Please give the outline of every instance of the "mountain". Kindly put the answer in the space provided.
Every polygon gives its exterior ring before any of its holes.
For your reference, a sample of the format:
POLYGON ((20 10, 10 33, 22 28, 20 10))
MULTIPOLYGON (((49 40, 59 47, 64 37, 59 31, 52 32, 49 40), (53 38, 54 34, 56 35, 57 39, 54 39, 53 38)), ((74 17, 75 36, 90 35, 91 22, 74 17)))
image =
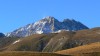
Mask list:
POLYGON ((12 37, 5 38, 3 39, 4 40, 0 39, 0 51, 28 51, 43 52, 54 52, 58 51, 65 50, 76 47, 85 45, 97 42, 100 42, 100 29, 98 26, 97 28, 87 29, 76 31, 62 31, 58 33, 41 34, 33 34, 29 36, 25 37, 27 38, 22 38, 14 37, 16 38, 12 37))
MULTIPOLYGON (((25 38, 21 38, 15 37, 17 38, 11 37, 9 38, 8 36, 8 39, 6 38, 7 41, 3 41, 6 39, 2 40, 2 42, 1 46, 4 46, 0 48, 0 51, 28 51, 43 52, 52 52, 56 51, 61 50, 63 49, 65 44, 67 44, 67 43, 72 36, 70 36, 74 34, 74 33, 66 31, 63 31, 59 33, 42 34, 34 34, 25 38)), ((66 45, 65 48, 67 49, 66 45)))
POLYGON ((18 29, 14 30, 14 31, 7 34, 7 36, 13 36, 24 37, 29 36, 33 34, 40 34, 44 33, 44 34, 57 32, 57 31, 61 30, 74 31, 85 29, 88 29, 88 27, 79 22, 74 20, 66 19, 62 22, 59 21, 53 17, 49 16, 46 17, 37 22, 30 24, 27 25, 18 29))
POLYGON ((0 38, 5 37, 5 34, 1 33, 0 34, 0 38))
POLYGON ((96 42, 100 42, 100 28, 92 28, 94 29, 89 29, 81 30, 74 32, 67 31, 63 32, 61 32, 56 35, 50 40, 46 46, 42 51, 45 52, 53 52, 57 51, 62 50, 73 48, 75 47, 84 45, 96 42))
POLYGON ((6 37, 4 38, 0 38, 0 51, 5 50, 7 46, 8 46, 20 38, 16 37, 6 37))

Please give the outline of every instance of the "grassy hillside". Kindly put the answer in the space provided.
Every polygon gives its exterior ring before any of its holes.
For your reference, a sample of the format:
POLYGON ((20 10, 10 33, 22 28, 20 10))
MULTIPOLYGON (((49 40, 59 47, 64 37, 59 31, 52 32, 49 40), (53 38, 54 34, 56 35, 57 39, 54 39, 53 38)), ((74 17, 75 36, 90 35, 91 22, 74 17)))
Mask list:
POLYGON ((71 39, 74 33, 73 32, 69 32, 67 31, 65 32, 66 31, 56 34, 52 39, 51 39, 43 50, 43 52, 54 52, 60 50, 61 50, 65 47, 66 48, 64 45, 71 39))
POLYGON ((5 38, 0 38, 0 51, 2 51, 6 49, 6 47, 13 43, 15 41, 19 39, 18 37, 3 37, 5 38))
POLYGON ((42 53, 30 52, 31 51, 26 52, 22 52, 18 51, 16 52, 12 51, 14 52, 0 52, 0 56, 71 56, 69 55, 64 55, 52 53, 42 53))
POLYGON ((82 53, 87 54, 92 54, 98 52, 100 53, 100 42, 96 42, 98 43, 94 43, 87 45, 77 47, 65 50, 56 52, 56 53, 61 54, 84 54, 82 53))
POLYGON ((69 32, 65 31, 67 32, 56 33, 50 34, 36 34, 29 36, 25 38, 21 38, 20 41, 20 42, 13 44, 9 45, 7 49, 4 51, 33 51, 46 52, 52 52, 56 51, 61 50, 63 49, 65 44, 66 44, 66 41, 67 43, 73 34, 73 32, 69 32))
POLYGON ((29 52, 23 51, 16 51, 18 52, 14 51, 12 52, 0 52, 0 56, 100 56, 100 52, 87 53, 78 54, 72 55, 66 55, 53 53, 43 53, 35 52, 27 51, 29 52))
POLYGON ((74 55, 75 56, 100 56, 100 52, 94 52, 90 53, 86 53, 74 55))
POLYGON ((24 38, 22 38, 20 40, 20 42, 13 44, 9 45, 7 49, 5 50, 8 51, 37 51, 41 52, 46 45, 53 36, 57 34, 47 34, 49 35, 41 34, 35 34, 24 38))

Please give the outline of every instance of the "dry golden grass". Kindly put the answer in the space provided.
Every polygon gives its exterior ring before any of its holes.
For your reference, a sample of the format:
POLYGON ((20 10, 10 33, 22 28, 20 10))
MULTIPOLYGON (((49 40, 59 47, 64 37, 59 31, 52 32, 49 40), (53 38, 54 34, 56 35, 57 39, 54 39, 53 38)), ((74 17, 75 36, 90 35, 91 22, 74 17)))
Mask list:
POLYGON ((77 56, 100 56, 100 52, 94 52, 90 53, 85 53, 74 55, 77 56))
POLYGON ((97 43, 88 44, 90 45, 85 45, 73 48, 61 51, 56 52, 54 53, 62 54, 66 54, 64 55, 69 54, 76 54, 89 53, 100 52, 100 42, 95 42, 97 43))
POLYGON ((5 52, 0 52, 0 56, 100 56, 100 52, 88 53, 79 54, 71 55, 66 55, 53 53, 42 53, 38 52, 26 51, 7 51, 5 52))
POLYGON ((8 51, 9 52, 5 51, 7 52, 0 52, 0 56, 71 56, 69 55, 64 55, 52 53, 42 53, 36 52, 38 53, 29 51, 28 52, 22 51, 24 52, 19 51, 15 52, 17 51, 10 51, 12 52, 8 51))

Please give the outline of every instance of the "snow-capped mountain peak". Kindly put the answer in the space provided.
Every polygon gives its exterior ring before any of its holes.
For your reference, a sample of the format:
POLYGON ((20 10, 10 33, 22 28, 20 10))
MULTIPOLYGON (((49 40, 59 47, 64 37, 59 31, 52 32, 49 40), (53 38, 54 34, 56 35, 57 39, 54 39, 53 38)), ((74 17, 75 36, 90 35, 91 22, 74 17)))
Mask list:
POLYGON ((13 36, 24 37, 34 34, 40 34, 45 33, 43 34, 47 33, 45 34, 50 33, 56 32, 60 30, 64 30, 75 31, 84 29, 88 29, 88 27, 87 27, 81 23, 74 20, 66 19, 62 22, 59 22, 58 20, 51 16, 48 16, 42 19, 37 22, 30 24, 27 25, 18 29, 13 31, 13 32, 7 34, 7 36, 13 36))

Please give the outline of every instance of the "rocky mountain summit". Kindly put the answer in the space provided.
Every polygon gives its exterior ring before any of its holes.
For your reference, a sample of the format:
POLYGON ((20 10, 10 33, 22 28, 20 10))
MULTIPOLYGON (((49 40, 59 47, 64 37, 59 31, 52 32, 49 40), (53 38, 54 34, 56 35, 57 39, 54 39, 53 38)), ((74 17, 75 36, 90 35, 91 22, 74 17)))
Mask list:
POLYGON ((60 30, 74 31, 85 29, 88 29, 88 27, 81 23, 72 19, 73 20, 68 19, 64 19, 64 21, 62 22, 58 21, 58 20, 51 16, 48 16, 42 19, 37 22, 29 24, 25 26, 15 30, 14 31, 7 34, 6 36, 13 36, 24 37, 29 36, 33 34, 41 34, 44 33, 42 34, 54 33, 60 30))

